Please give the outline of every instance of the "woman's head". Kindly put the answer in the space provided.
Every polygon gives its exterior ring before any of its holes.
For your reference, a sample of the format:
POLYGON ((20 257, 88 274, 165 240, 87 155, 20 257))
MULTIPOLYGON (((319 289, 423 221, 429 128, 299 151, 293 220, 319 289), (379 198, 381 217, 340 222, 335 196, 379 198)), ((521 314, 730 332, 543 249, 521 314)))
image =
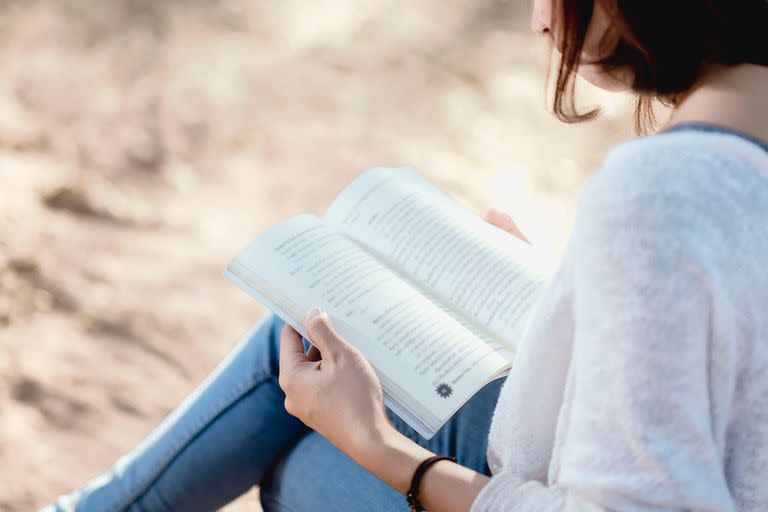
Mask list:
POLYGON ((703 71, 710 65, 734 65, 744 63, 768 65, 768 0, 535 0, 531 25, 534 31, 551 37, 561 56, 555 83, 554 112, 562 121, 573 122, 593 118, 598 111, 579 113, 575 107, 574 80, 576 73, 597 86, 609 90, 631 89, 638 94, 637 124, 639 129, 652 122, 652 102, 657 99, 670 105, 692 88, 703 71))

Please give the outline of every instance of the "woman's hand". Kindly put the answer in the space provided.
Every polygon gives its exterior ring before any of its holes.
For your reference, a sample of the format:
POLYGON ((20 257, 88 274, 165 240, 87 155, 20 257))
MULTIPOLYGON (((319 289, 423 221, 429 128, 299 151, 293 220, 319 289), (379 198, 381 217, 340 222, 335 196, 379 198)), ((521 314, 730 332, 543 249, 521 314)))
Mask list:
POLYGON ((355 458, 361 450, 367 449, 379 442, 388 431, 394 430, 386 416, 380 382, 372 367, 358 350, 337 334, 328 315, 319 308, 312 308, 308 314, 305 326, 313 345, 312 349, 305 355, 301 336, 287 324, 283 329, 281 337, 279 382, 286 395, 285 407, 288 412, 325 437, 340 449, 355 458))
POLYGON ((511 216, 493 208, 488 210, 485 216, 485 221, 509 233, 523 241, 530 244, 530 242, 517 226, 511 216))

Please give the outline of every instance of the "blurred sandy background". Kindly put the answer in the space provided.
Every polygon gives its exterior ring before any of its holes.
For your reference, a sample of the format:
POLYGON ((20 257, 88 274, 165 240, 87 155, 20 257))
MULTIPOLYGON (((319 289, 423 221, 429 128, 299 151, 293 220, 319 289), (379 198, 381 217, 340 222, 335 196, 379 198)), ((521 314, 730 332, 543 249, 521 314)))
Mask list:
MULTIPOLYGON (((492 0, 230 0, 4 0, 0 6, 0 511, 32 510, 107 468, 118 455, 136 445, 217 363, 264 310, 219 275, 231 256, 263 228, 291 214, 323 210, 343 184, 366 167, 411 164, 478 211, 492 204, 511 209, 525 230, 550 254, 556 255, 567 234, 575 196, 607 147, 631 132, 624 100, 587 94, 587 103, 600 100, 609 107, 607 115, 591 125, 562 126, 544 110, 544 81, 547 45, 528 33, 528 3, 492 0)), ((255 490, 226 510, 256 510, 255 490)))

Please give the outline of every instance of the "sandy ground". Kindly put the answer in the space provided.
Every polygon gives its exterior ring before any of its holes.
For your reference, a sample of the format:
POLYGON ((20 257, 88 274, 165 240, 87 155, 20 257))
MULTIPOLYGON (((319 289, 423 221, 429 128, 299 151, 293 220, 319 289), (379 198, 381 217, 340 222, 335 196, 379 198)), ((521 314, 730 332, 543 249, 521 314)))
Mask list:
MULTIPOLYGON (((492 204, 508 208, 544 250, 555 257, 566 238, 575 196, 607 147, 630 134, 625 101, 588 94, 588 101, 607 101, 608 111, 599 122, 581 126, 562 126, 544 111, 545 43, 527 34, 527 8, 493 0, 297 1, 16 0, 0 3, 0 312, 0 511, 31 510, 95 475, 144 437, 221 359, 265 310, 219 275, 231 256, 266 226, 294 213, 321 212, 344 183, 366 167, 411 164, 478 211, 492 204)), ((255 490, 227 510, 258 510, 255 490)))

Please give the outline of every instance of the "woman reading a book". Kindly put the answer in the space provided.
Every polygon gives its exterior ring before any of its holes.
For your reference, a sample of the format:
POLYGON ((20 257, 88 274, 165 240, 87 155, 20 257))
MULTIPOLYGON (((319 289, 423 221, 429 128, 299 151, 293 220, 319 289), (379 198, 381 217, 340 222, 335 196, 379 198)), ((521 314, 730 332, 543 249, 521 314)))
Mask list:
MULTIPOLYGON (((554 112, 565 121, 593 118, 574 109, 573 80, 576 73, 606 90, 632 89, 638 96, 638 122, 642 126, 653 100, 673 106, 672 118, 655 134, 613 148, 582 194, 570 243, 560 266, 538 300, 508 378, 485 386, 429 441, 384 408, 380 380, 353 340, 340 337, 329 314, 313 308, 304 325, 314 345, 307 353, 300 335, 272 315, 259 324, 223 364, 141 445, 117 462, 113 470, 56 502, 51 511, 201 511, 217 509, 255 485, 260 485, 265 510, 364 510, 497 511, 768 511, 768 120, 768 4, 763 0, 562 0, 536 0, 531 24, 536 32, 551 38, 562 58, 555 86, 554 112)), ((510 219, 494 212, 488 221, 522 238, 510 219)))

